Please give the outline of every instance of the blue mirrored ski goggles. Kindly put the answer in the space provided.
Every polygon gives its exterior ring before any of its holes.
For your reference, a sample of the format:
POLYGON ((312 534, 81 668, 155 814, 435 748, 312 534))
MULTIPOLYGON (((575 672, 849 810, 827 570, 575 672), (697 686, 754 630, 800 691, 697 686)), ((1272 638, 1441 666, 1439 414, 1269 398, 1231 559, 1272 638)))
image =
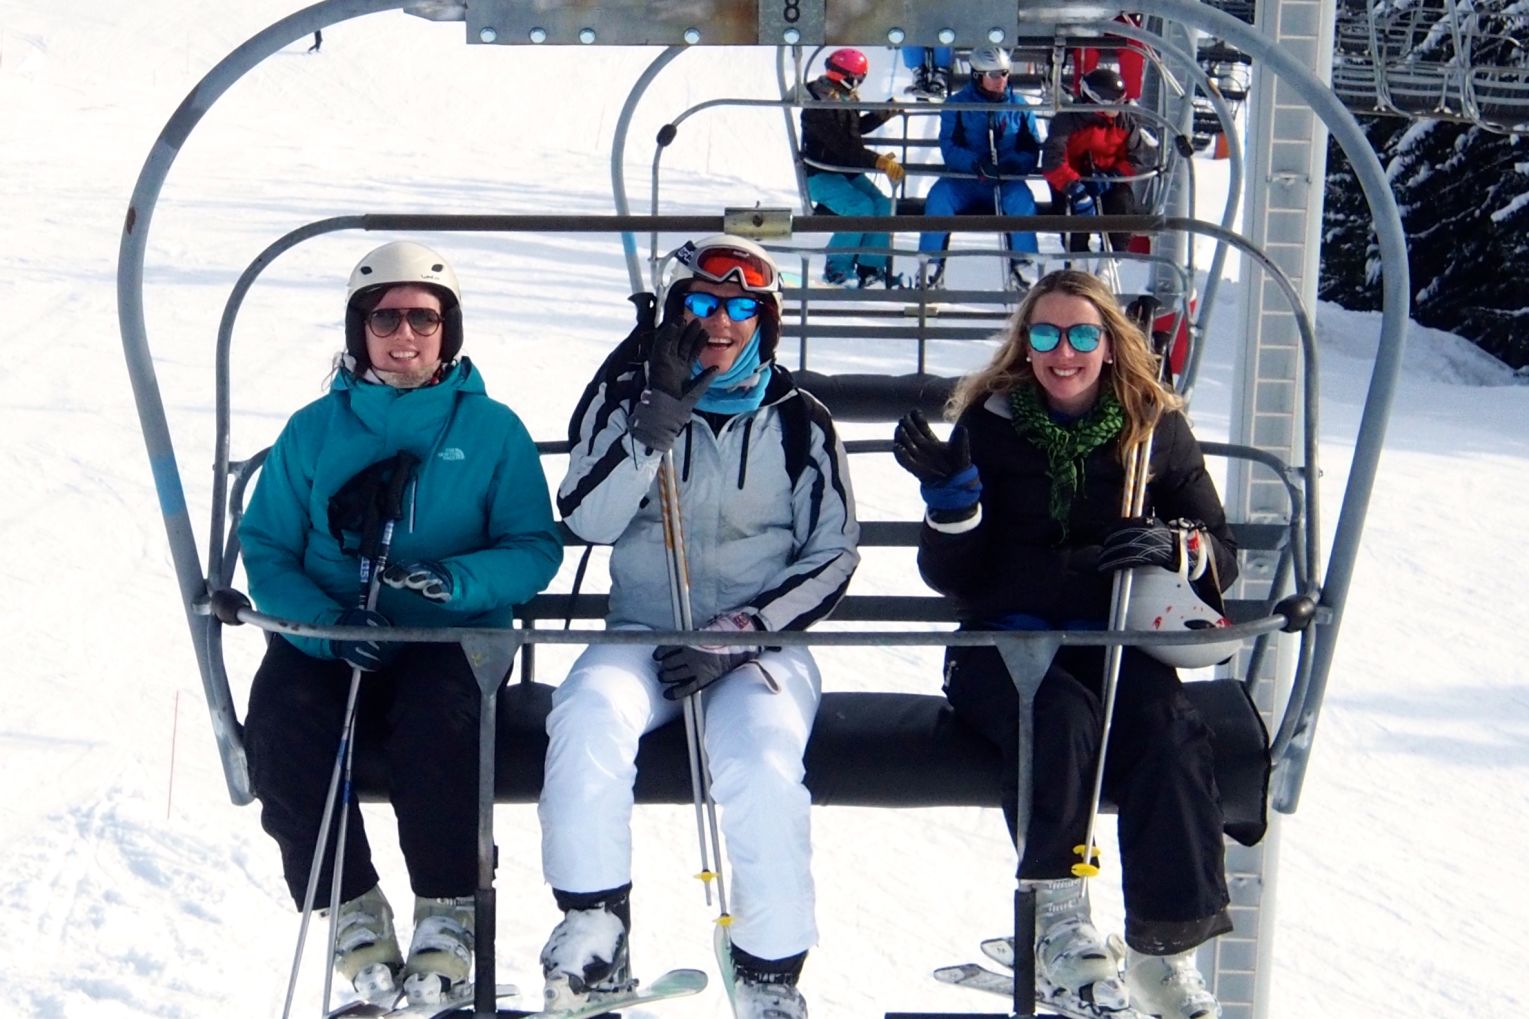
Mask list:
POLYGON ((1099 345, 1104 333, 1103 326, 1087 323, 1079 323, 1064 327, 1049 323, 1032 323, 1027 328, 1028 339, 1031 350, 1043 353, 1055 350, 1063 338, 1079 353, 1093 352, 1099 345))
POLYGON ((704 319, 712 315, 721 307, 725 307, 728 317, 735 322, 744 322, 758 315, 760 304, 758 299, 746 296, 737 296, 725 299, 712 294, 700 292, 692 292, 685 295, 683 303, 685 309, 698 318, 704 319))

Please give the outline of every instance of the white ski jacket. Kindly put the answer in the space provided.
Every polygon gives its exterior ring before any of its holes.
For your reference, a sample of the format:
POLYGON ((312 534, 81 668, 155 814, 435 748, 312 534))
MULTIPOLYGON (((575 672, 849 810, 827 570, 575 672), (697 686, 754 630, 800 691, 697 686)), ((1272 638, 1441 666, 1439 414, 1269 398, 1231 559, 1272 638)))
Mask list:
MULTIPOLYGON (((721 613, 741 610, 756 616, 768 631, 803 629, 829 614, 842 596, 859 561, 859 530, 844 450, 825 406, 796 386, 787 370, 772 364, 765 400, 757 410, 732 416, 716 432, 701 413, 694 414, 674 447, 694 625, 701 626, 721 613), (788 459, 798 468, 794 481, 788 459)), ((629 410, 642 382, 628 374, 608 381, 602 374, 589 384, 570 427, 570 466, 557 495, 563 521, 586 542, 612 545, 609 627, 675 628, 657 482, 662 456, 638 444, 628 431, 629 410)))

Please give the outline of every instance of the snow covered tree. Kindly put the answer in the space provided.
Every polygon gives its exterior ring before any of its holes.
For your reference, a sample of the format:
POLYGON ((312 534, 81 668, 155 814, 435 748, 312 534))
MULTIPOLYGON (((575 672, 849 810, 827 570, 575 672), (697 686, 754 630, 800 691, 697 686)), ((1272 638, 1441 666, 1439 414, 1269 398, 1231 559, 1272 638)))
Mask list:
MULTIPOLYGON (((1529 365, 1529 139, 1475 125, 1443 120, 1375 117, 1363 120, 1366 133, 1390 179, 1407 236, 1413 300, 1412 315, 1419 323, 1457 332, 1514 367, 1529 365)), ((1319 295, 1349 308, 1370 309, 1379 307, 1379 265, 1368 210, 1347 159, 1330 143, 1325 194, 1323 245, 1319 295)), ((1471 67, 1518 67, 1525 61, 1513 29, 1521 1, 1488 12, 1478 3, 1470 15, 1474 46, 1468 57, 1471 67)), ((1419 48, 1418 55, 1446 62, 1454 57, 1450 32, 1436 32, 1419 48)), ((1484 83, 1478 99, 1483 117, 1493 117, 1489 89, 1484 83)))

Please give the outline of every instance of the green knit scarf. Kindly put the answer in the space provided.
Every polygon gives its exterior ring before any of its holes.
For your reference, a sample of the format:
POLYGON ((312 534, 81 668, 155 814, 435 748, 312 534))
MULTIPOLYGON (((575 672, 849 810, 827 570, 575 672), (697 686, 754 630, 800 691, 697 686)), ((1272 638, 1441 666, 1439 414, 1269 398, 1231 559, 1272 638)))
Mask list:
POLYGON ((1045 453, 1048 462, 1047 475, 1051 484, 1049 496, 1049 515, 1061 528, 1062 540, 1066 539, 1071 507, 1074 499, 1083 486, 1085 460, 1093 451, 1119 435, 1124 425, 1124 412, 1112 389, 1104 387, 1100 397, 1086 416, 1066 425, 1055 423, 1041 400, 1036 385, 1021 385, 1010 392, 1009 401, 1013 414, 1013 425, 1020 436, 1029 439, 1045 453))

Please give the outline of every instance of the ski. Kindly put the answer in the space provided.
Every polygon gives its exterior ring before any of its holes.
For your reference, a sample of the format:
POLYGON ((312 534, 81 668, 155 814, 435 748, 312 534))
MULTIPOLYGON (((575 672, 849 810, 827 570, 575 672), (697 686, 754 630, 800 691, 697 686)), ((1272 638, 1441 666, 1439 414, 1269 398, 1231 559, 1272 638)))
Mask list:
POLYGON ((645 987, 639 986, 627 992, 620 992, 604 995, 582 1006, 569 1009, 556 1009, 524 1014, 525 1019, 587 1019, 625 1008, 696 994, 707 987, 708 977, 703 971, 695 969, 673 969, 662 974, 645 987))
POLYGON ((726 926, 719 922, 715 926, 713 943, 718 969, 729 1007, 729 1011, 736 1015, 735 999, 736 993, 736 982, 732 962, 730 940, 726 926))
MULTIPOLYGON (((439 1002, 414 1004, 407 1003, 401 993, 390 1003, 380 1003, 362 999, 349 1003, 329 1012, 325 1019, 360 1019, 360 1017, 433 1016, 471 1004, 475 996, 475 989, 470 982, 445 994, 439 1002)), ((495 990, 496 1000, 518 995, 519 989, 514 984, 498 984, 495 990)))
MULTIPOLYGON (((1012 937, 985 939, 980 946, 985 956, 1008 969, 1008 973, 994 971, 975 962, 937 968, 933 975, 942 982, 1002 996, 1012 1000, 1014 992, 1013 970, 1014 954, 1012 937)), ((1121 1004, 1117 1007, 1089 1002, 1073 992, 1050 984, 1037 974, 1036 1004, 1068 1019, 1149 1019, 1145 1015, 1125 1004, 1125 988, 1121 987, 1121 1004)))

